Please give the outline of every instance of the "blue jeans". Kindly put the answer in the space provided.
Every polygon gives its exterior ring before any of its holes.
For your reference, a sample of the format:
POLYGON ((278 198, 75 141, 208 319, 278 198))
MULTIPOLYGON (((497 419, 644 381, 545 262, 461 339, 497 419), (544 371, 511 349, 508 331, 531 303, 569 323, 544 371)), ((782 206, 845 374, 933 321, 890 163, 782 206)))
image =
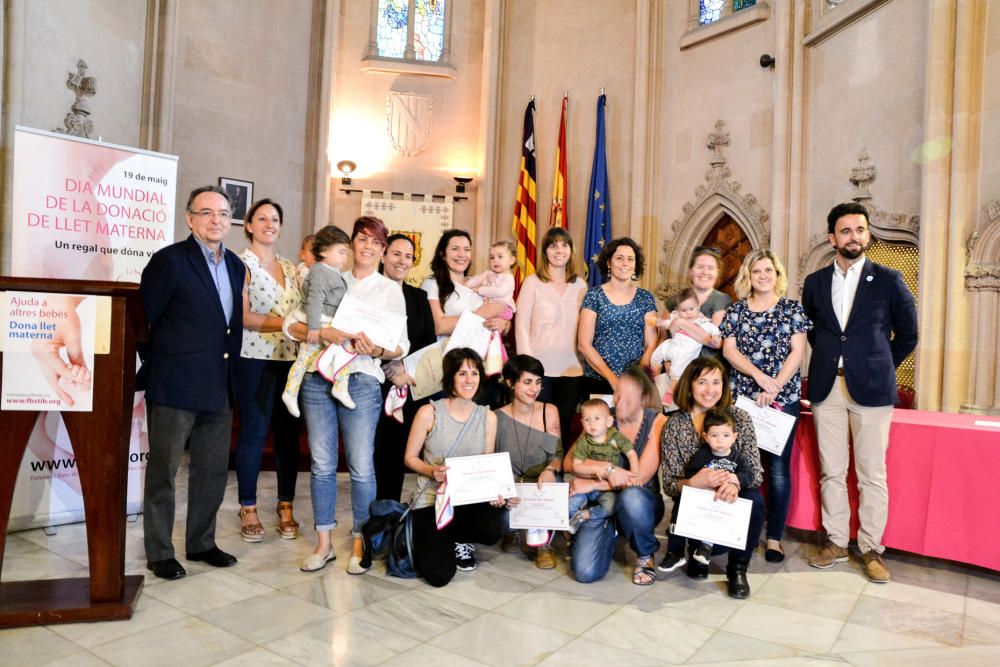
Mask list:
POLYGON ((604 491, 595 490, 585 494, 578 494, 569 497, 568 505, 569 507, 569 517, 571 518, 578 512, 584 509, 588 509, 590 520, 604 519, 610 517, 614 514, 615 502, 614 496, 610 496, 608 501, 603 498, 604 491))
POLYGON ((236 367, 236 378, 240 389, 238 397, 240 431, 235 456, 235 465, 238 482, 238 501, 243 506, 257 505, 257 484, 263 451, 269 429, 274 433, 273 440, 278 489, 277 501, 293 502, 299 463, 299 420, 289 414, 280 397, 292 362, 286 361, 241 358, 236 367))
MULTIPOLYGON (((783 451, 780 457, 766 451, 760 450, 761 461, 767 476, 766 525, 766 539, 780 540, 783 534, 789 508, 791 489, 790 462, 796 430, 794 426, 783 451)), ((799 403, 797 402, 783 406, 783 412, 796 418, 795 426, 797 427, 800 409, 799 403)))
POLYGON ((586 521, 573 538, 571 566, 574 577, 579 583, 589 583, 602 579, 608 571, 615 549, 618 531, 629 541, 631 548, 640 556, 647 556, 656 552, 659 544, 654 535, 654 528, 662 519, 664 512, 662 496, 643 487, 630 487, 619 491, 616 501, 615 517, 610 519, 586 521))
POLYGON ((351 373, 349 380, 349 392, 356 405, 356 409, 348 410, 331 396, 331 384, 317 373, 307 373, 300 390, 300 402, 308 433, 308 441, 312 460, 310 485, 316 531, 331 531, 335 525, 335 517, 337 490, 338 442, 342 437, 350 474, 353 523, 352 532, 356 537, 360 536, 361 527, 369 517, 369 505, 376 497, 376 481, 373 458, 375 432, 381 409, 381 394, 379 384, 375 377, 361 373, 351 373))

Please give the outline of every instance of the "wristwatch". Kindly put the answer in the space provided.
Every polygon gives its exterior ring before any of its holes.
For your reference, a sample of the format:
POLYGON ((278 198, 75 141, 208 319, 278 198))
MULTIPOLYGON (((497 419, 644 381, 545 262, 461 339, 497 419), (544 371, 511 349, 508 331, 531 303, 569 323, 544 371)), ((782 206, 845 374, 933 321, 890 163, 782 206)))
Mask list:
POLYGON ((612 473, 616 470, 615 466, 611 463, 605 471, 604 472, 604 476, 600 479, 608 479, 612 473))

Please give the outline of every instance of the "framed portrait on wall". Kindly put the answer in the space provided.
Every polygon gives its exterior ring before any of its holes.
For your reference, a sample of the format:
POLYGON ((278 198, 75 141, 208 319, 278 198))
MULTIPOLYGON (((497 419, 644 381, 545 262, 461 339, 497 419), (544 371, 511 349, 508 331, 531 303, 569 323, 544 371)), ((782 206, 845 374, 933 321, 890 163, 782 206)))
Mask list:
POLYGON ((232 203, 232 223, 242 225, 248 209, 253 201, 253 182, 231 178, 223 177, 219 177, 219 186, 228 193, 232 203))

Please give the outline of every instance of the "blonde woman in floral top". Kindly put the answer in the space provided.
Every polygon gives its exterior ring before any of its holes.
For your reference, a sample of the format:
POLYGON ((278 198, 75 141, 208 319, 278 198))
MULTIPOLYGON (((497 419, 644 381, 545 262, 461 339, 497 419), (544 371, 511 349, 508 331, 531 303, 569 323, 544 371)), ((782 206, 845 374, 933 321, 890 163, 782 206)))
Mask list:
POLYGON ((278 488, 277 499, 277 531, 283 539, 293 539, 299 537, 299 527, 293 516, 293 504, 299 461, 299 420, 289 415, 280 398, 289 369, 296 356, 296 344, 282 334, 283 317, 299 308, 300 297, 294 264, 277 254, 275 247, 282 229, 282 207, 270 199, 261 199, 252 206, 245 220, 244 231, 252 244, 240 256, 247 267, 247 285, 244 291, 243 318, 244 328, 240 363, 236 365, 240 428, 235 460, 237 474, 242 540, 253 543, 263 541, 264 529, 257 512, 257 482, 264 446, 269 429, 273 429, 278 488))
MULTIPOLYGON (((772 406, 798 419, 801 394, 801 380, 800 367, 806 347, 806 335, 813 327, 800 302, 784 297, 787 287, 787 275, 781 262, 769 249, 758 249, 747 255, 737 276, 735 287, 739 300, 728 307, 720 326, 725 359, 732 365, 731 390, 736 397, 745 396, 764 406, 772 406)), ((788 513, 791 490, 790 461, 795 433, 793 427, 781 456, 764 451, 760 455, 768 473, 767 527, 765 559, 769 562, 782 562, 785 556, 780 543, 788 513)))
MULTIPOLYGON (((726 573, 730 598, 744 599, 750 596, 747 569, 763 527, 764 503, 758 488, 762 480, 762 471, 753 425, 747 413, 733 406, 726 371, 719 360, 702 356, 691 363, 679 379, 673 398, 679 410, 674 412, 664 428, 661 440, 661 466, 664 493, 675 501, 670 524, 676 521, 681 491, 684 486, 715 491, 716 500, 733 503, 737 498, 749 499, 753 505, 744 551, 730 549, 726 573), (701 445, 705 413, 713 408, 728 409, 735 421, 737 438, 731 450, 738 460, 739 474, 706 468, 686 478, 685 467, 701 445)), ((657 568, 662 572, 671 572, 687 562, 687 575, 693 579, 706 579, 709 567, 684 555, 685 538, 671 534, 668 539, 667 554, 657 568)))

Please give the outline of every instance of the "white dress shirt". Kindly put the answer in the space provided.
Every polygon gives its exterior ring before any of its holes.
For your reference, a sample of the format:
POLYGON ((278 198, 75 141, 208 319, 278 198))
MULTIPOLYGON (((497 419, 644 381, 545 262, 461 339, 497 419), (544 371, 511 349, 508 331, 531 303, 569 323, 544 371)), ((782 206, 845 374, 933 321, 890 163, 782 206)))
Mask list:
MULTIPOLYGON (((842 331, 846 328, 848 322, 863 268, 866 259, 863 253, 858 259, 845 273, 835 259, 833 265, 834 269, 831 286, 831 295, 833 308, 836 315, 842 331)), ((837 367, 843 368, 843 359, 841 356, 837 367)))
MULTIPOLYGON (((376 271, 362 279, 356 278, 351 271, 342 273, 347 286, 347 294, 357 297, 364 302, 405 318, 406 314, 405 302, 401 286, 376 271)), ((381 361, 366 355, 359 355, 351 362, 350 373, 360 372, 374 376, 381 384, 385 378, 381 366, 381 361)), ((404 357, 409 351, 409 342, 405 326, 399 343, 404 357)))

